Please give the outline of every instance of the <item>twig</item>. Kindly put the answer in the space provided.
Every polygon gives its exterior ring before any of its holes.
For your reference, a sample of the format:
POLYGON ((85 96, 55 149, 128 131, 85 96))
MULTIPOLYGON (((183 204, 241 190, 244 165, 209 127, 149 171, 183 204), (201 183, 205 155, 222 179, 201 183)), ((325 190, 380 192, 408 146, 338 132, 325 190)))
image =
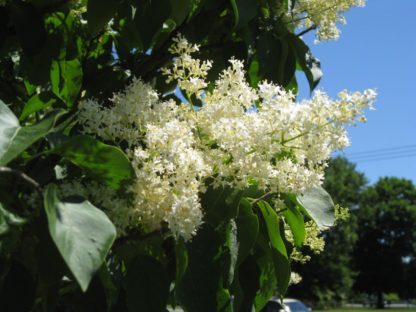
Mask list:
POLYGON ((313 25, 308 28, 302 31, 295 36, 299 37, 317 28, 317 25, 313 25))
POLYGON ((273 194, 275 192, 270 191, 268 192, 256 199, 251 202, 251 205, 254 206, 256 204, 260 201, 269 196, 273 194))
POLYGON ((24 173, 20 171, 7 167, 0 167, 0 173, 6 173, 11 174, 35 188, 40 195, 42 196, 43 192, 42 188, 39 183, 24 173))

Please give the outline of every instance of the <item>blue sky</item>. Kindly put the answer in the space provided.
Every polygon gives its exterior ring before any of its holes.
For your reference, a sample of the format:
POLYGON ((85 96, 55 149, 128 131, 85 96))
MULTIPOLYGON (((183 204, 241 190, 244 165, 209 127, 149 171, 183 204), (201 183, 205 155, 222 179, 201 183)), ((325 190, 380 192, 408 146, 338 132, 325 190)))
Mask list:
MULTIPOLYGON (((378 94, 375 111, 369 111, 367 115, 368 122, 349 129, 352 146, 345 150, 344 154, 352 160, 357 159, 357 169, 365 173, 371 183, 375 183, 380 176, 395 176, 410 179, 416 183, 416 103, 415 99, 416 83, 416 19, 414 15, 416 11, 416 0, 368 0, 365 8, 354 8, 346 14, 348 24, 340 27, 342 32, 338 41, 316 44, 312 44, 314 36, 308 34, 304 38, 308 43, 314 55, 320 59, 324 75, 318 86, 334 98, 340 90, 361 91, 367 88, 376 88, 378 94), (363 158, 362 152, 379 150, 384 150, 363 158), (375 156, 389 159, 374 161, 375 156), (409 157, 395 158, 400 155, 414 155, 409 157)), ((298 75, 300 82, 300 98, 308 97, 308 86, 302 75, 298 75)))

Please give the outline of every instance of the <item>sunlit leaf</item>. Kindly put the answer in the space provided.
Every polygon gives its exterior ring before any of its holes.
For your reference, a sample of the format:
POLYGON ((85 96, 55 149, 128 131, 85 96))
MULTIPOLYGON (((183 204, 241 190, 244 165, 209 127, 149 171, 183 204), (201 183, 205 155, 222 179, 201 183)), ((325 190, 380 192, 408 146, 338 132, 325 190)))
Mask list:
POLYGON ((0 165, 5 165, 18 156, 31 145, 52 131, 57 120, 61 116, 66 112, 62 110, 57 110, 46 116, 39 122, 33 125, 25 127, 20 126, 20 124, 17 118, 9 108, 0 99, 0 165))
POLYGON ((306 192, 302 195, 298 196, 298 200, 301 205, 306 213, 314 220, 320 229, 325 229, 333 225, 335 220, 334 211, 334 204, 330 195, 321 187, 313 187, 306 192))
POLYGON ((130 162, 126 155, 119 148, 105 144, 87 135, 78 135, 70 138, 53 149, 53 152, 59 154, 86 171, 85 172, 99 181, 107 184, 116 189, 120 187, 123 182, 131 180, 134 176, 134 171, 130 162))

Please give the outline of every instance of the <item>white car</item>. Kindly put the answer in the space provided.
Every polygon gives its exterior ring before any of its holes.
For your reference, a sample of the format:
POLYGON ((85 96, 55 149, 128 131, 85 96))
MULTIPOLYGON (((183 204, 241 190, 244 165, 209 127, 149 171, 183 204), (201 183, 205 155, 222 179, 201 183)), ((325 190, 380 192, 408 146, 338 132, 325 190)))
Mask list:
POLYGON ((307 306, 302 302, 298 300, 289 298, 283 299, 283 304, 282 304, 280 299, 276 297, 273 297, 273 298, 269 300, 267 304, 262 310, 262 312, 312 312, 311 308, 307 306))

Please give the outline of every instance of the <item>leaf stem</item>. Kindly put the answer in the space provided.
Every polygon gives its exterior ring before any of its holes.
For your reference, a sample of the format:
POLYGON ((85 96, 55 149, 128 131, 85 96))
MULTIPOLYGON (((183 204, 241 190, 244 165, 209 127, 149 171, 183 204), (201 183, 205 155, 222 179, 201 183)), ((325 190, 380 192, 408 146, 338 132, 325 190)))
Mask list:
MULTIPOLYGON (((283 145, 287 143, 297 139, 309 133, 311 131, 309 130, 307 131, 305 131, 295 136, 285 140, 281 141, 282 146, 283 145)), ((325 127, 329 125, 335 121, 328 121, 328 122, 319 126, 318 125, 318 129, 324 128, 325 127)))
POLYGON ((42 197, 43 192, 42 188, 39 183, 24 173, 20 171, 7 167, 0 167, 0 173, 6 173, 11 174, 35 188, 36 190, 41 196, 42 197))
POLYGON ((272 191, 270 191, 266 193, 258 198, 254 199, 251 203, 252 207, 253 206, 259 202, 260 201, 273 194, 274 192, 272 191))

